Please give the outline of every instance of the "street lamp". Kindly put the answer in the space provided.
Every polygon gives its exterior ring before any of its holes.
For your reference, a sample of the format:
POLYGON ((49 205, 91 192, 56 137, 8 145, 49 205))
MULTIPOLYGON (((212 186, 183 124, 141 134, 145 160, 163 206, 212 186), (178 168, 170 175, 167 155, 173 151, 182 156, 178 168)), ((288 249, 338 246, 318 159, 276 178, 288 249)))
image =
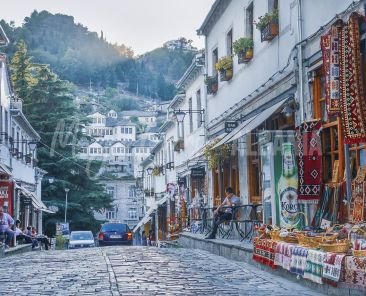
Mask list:
POLYGON ((64 221, 65 219, 64 223, 66 224, 67 212, 68 196, 68 193, 70 189, 68 188, 66 188, 64 189, 66 194, 65 201, 65 216, 64 221))
POLYGON ((176 119, 178 123, 182 123, 184 120, 184 118, 186 114, 185 112, 178 110, 180 111, 175 112, 176 119))

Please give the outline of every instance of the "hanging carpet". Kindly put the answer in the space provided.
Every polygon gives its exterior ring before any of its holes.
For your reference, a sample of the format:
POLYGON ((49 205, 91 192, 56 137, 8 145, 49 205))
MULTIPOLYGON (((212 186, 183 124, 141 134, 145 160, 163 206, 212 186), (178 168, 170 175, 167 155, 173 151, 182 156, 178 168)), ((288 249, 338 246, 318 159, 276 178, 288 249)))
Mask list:
POLYGON ((353 13, 350 17, 348 22, 341 31, 340 38, 340 81, 341 103, 341 117, 345 140, 345 144, 356 144, 366 142, 366 103, 364 95, 364 90, 361 69, 360 42, 360 22, 364 20, 362 18, 358 13, 353 13))
POLYGON ((296 131, 296 138, 298 149, 298 198, 299 202, 317 202, 321 196, 322 174, 322 158, 321 141, 319 133, 322 126, 321 121, 309 121, 301 124, 296 131))

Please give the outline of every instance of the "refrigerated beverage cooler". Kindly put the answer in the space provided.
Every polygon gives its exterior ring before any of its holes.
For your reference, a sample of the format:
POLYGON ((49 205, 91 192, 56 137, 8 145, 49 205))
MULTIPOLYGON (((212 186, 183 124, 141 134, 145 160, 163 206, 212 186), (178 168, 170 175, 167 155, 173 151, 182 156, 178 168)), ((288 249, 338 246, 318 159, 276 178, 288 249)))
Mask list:
POLYGON ((262 182, 261 181, 262 193, 263 215, 263 223, 275 225, 288 228, 299 227, 300 221, 300 216, 298 213, 298 196, 297 192, 298 182, 298 174, 296 158, 295 143, 295 131, 283 131, 265 131, 259 134, 259 146, 262 182))

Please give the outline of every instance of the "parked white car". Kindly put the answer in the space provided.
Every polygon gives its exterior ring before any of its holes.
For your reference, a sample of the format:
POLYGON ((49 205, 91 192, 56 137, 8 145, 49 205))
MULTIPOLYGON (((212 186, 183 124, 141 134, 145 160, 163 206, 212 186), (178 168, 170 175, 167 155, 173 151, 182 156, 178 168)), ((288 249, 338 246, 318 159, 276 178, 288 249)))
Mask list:
POLYGON ((95 247, 95 241, 93 235, 91 231, 72 231, 70 235, 69 243, 68 244, 68 248, 71 249, 82 248, 95 247))

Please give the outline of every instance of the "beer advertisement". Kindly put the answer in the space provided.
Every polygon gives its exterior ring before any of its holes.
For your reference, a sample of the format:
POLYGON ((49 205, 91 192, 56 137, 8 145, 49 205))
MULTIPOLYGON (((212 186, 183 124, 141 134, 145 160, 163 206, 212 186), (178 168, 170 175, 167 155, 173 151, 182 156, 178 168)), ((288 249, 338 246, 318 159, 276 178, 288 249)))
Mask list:
POLYGON ((275 192, 275 201, 277 205, 276 209, 277 211, 277 219, 276 224, 282 227, 292 228, 293 227, 299 227, 301 218, 298 212, 298 196, 297 192, 298 184, 298 174, 294 144, 294 137, 288 136, 290 137, 276 137, 274 146, 275 180, 276 187, 275 192))

